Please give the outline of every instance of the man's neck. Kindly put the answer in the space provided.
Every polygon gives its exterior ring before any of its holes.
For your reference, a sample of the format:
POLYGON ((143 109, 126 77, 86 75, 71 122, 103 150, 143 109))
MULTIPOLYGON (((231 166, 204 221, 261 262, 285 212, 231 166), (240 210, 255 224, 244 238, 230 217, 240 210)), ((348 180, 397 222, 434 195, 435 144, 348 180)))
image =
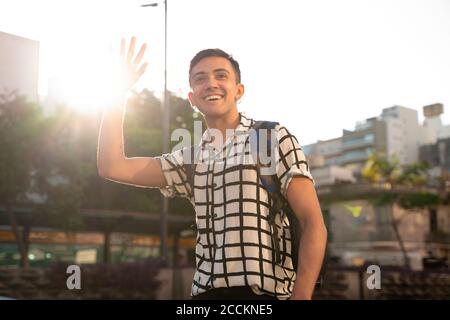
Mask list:
POLYGON ((224 143, 227 137, 226 132, 227 129, 236 129, 240 121, 240 116, 236 107, 231 110, 226 114, 219 117, 209 117, 205 116, 205 118, 208 128, 212 129, 216 129, 220 131, 223 137, 223 141, 219 142, 220 144, 224 143))

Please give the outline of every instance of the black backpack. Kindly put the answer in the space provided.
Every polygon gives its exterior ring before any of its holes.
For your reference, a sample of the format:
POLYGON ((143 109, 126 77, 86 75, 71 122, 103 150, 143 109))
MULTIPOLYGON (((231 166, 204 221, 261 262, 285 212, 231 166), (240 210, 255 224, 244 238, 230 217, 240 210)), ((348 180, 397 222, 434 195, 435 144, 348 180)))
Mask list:
MULTIPOLYGON (((272 239, 274 246, 276 261, 277 264, 281 263, 281 256, 278 233, 278 229, 275 222, 276 215, 284 211, 289 221, 291 240, 291 257, 293 264, 294 270, 297 271, 298 263, 298 254, 300 238, 300 231, 299 222, 297 217, 291 208, 288 202, 281 192, 281 185, 276 173, 271 175, 266 175, 262 174, 263 170, 261 170, 262 165, 258 156, 256 165, 262 185, 268 193, 272 203, 269 212, 269 222, 272 227, 272 239)), ((256 149, 259 153, 260 139, 260 129, 268 130, 269 131, 275 128, 278 124, 277 122, 261 121, 257 121, 252 128, 256 131, 257 143, 256 149)), ((268 153, 272 151, 272 146, 271 135, 267 133, 267 151, 268 153)))
MULTIPOLYGON (((269 222, 272 228, 272 240, 274 247, 276 263, 281 263, 281 254, 279 242, 278 231, 275 221, 276 215, 280 213, 282 209, 287 217, 289 222, 291 239, 291 257, 295 272, 297 271, 298 265, 298 256, 301 233, 298 219, 296 215, 293 211, 288 202, 281 192, 281 185, 277 175, 263 175, 261 169, 262 165, 257 157, 256 169, 257 169, 262 185, 268 193, 271 200, 272 204, 269 210, 269 222)), ((256 131, 257 151, 259 151, 259 137, 260 129, 264 129, 269 131, 275 128, 278 124, 277 122, 263 121, 256 121, 253 128, 256 131)), ((190 161, 192 162, 184 165, 188 181, 193 191, 195 170, 194 161, 190 161)), ((267 133, 267 151, 270 152, 272 150, 271 135, 267 133)), ((317 286, 322 283, 322 276, 323 270, 321 270, 321 274, 317 282, 317 286)), ((191 159, 194 159, 195 148, 191 146, 191 159)))

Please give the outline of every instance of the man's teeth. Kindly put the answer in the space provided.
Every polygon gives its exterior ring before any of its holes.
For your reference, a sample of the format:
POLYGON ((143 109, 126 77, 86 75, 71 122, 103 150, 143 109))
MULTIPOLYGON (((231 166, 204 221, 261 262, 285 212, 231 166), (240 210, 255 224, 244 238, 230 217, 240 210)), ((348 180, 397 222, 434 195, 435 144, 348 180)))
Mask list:
POLYGON ((221 98, 221 96, 217 95, 211 95, 213 96, 208 96, 204 99, 208 101, 217 100, 221 98))

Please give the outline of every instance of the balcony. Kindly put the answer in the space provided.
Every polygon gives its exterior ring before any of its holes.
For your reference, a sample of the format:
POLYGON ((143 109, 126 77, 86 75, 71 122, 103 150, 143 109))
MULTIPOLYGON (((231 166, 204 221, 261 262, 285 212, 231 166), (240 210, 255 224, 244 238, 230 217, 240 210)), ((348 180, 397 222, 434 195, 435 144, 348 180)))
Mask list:
POLYGON ((366 135, 358 137, 348 137, 347 139, 343 138, 342 149, 345 150, 371 146, 375 143, 375 138, 373 134, 366 134, 366 135))

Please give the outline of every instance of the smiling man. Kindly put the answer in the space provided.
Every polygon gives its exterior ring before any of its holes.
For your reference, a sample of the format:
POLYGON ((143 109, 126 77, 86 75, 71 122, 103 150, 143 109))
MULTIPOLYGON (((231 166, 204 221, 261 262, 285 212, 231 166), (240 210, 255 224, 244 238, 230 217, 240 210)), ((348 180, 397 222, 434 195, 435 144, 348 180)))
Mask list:
MULTIPOLYGON (((195 208, 197 225, 196 270, 192 285, 191 296, 196 299, 311 299, 324 257, 327 234, 312 178, 304 155, 295 137, 284 127, 278 124, 271 126, 276 140, 271 146, 277 162, 273 163, 272 181, 278 188, 277 194, 270 192, 258 161, 251 163, 240 161, 253 152, 250 136, 261 123, 237 111, 237 102, 244 94, 239 65, 233 57, 219 49, 208 49, 199 52, 191 61, 189 73, 190 92, 189 99, 192 105, 197 107, 203 115, 208 126, 197 148, 186 148, 154 158, 142 157, 129 158, 124 155, 122 123, 126 104, 125 93, 121 102, 115 108, 105 111, 99 136, 98 155, 98 172, 103 178, 122 183, 143 187, 157 187, 167 197, 178 196, 188 198, 195 208), (292 223, 302 231, 298 243, 294 243, 292 223), (185 155, 196 149, 193 163, 185 155), (295 216, 295 221, 289 218, 289 212, 295 216)), ((140 65, 146 45, 134 56, 135 39, 133 37, 127 52, 122 41, 122 54, 126 79, 124 89, 129 90, 144 72, 146 64, 140 65)))
POLYGON ((190 65, 189 78, 191 89, 189 96, 191 104, 198 107, 200 111, 204 116, 209 128, 219 129, 225 138, 225 129, 235 129, 239 122, 239 114, 235 103, 244 95, 244 87, 240 81, 240 71, 238 63, 224 52, 217 49, 208 49, 198 53, 192 60, 190 65))

